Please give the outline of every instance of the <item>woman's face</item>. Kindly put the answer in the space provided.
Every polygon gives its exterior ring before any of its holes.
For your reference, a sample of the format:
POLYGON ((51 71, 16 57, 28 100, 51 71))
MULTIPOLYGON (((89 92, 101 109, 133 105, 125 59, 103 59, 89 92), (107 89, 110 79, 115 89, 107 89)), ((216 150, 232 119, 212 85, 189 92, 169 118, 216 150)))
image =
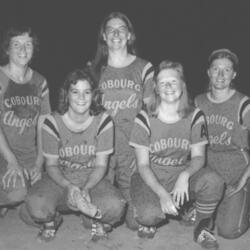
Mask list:
POLYGON ((236 72, 234 70, 232 61, 227 58, 217 58, 219 59, 215 59, 211 64, 209 69, 208 70, 208 74, 210 81, 210 85, 212 89, 221 90, 225 89, 229 89, 232 81, 235 77, 236 76, 236 72))
POLYGON ((92 100, 92 90, 90 85, 88 81, 86 80, 78 80, 76 84, 72 84, 70 87, 68 95, 69 105, 69 112, 73 113, 76 115, 88 115, 92 100))
POLYGON ((129 31, 127 26, 124 21, 118 18, 115 18, 111 19, 107 22, 103 36, 104 40, 106 41, 107 45, 110 50, 115 50, 122 49, 127 47, 127 41, 130 39, 131 35, 129 31))
POLYGON ((162 101, 169 103, 173 103, 179 100, 182 94, 182 80, 180 77, 180 73, 177 71, 173 69, 164 69, 159 72, 159 73, 157 77, 157 87, 158 93, 162 101))
POLYGON ((17 36, 11 38, 8 51, 7 50, 7 54, 9 57, 9 63, 12 63, 16 65, 17 66, 23 66, 21 67, 28 65, 28 64, 32 58, 34 50, 33 41, 33 40, 29 35, 28 33, 24 33, 24 34, 17 36))

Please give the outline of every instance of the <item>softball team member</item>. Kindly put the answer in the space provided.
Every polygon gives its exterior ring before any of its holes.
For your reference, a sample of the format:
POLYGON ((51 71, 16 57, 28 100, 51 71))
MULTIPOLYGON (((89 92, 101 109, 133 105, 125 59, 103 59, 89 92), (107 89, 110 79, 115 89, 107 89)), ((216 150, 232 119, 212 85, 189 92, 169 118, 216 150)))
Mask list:
POLYGON ((130 145, 134 147, 137 159, 137 164, 138 172, 132 176, 131 189, 132 203, 134 207, 134 215, 137 221, 140 225, 138 229, 138 235, 142 237, 153 237, 156 231, 157 225, 165 219, 165 214, 177 216, 180 207, 192 197, 196 200, 197 214, 196 224, 194 230, 194 240, 207 249, 218 249, 218 243, 210 230, 211 218, 218 203, 221 198, 224 184, 218 175, 208 169, 203 167, 205 163, 205 149, 208 142, 207 137, 207 131, 204 114, 198 108, 194 108, 189 102, 184 78, 182 65, 178 63, 169 61, 163 61, 156 70, 155 100, 148 105, 147 112, 143 110, 136 117, 130 140, 130 145))
POLYGON ((41 181, 37 182, 30 191, 26 200, 26 206, 32 217, 36 222, 41 223, 42 227, 38 235, 40 239, 48 241, 54 238, 57 230, 62 221, 61 210, 70 210, 69 204, 76 203, 74 192, 80 193, 87 201, 92 203, 100 209, 101 215, 101 219, 92 219, 92 239, 96 240, 100 238, 106 237, 106 231, 111 229, 112 225, 120 220, 123 214, 125 206, 125 201, 117 190, 107 181, 103 179, 107 171, 109 155, 113 152, 113 122, 109 115, 102 110, 100 93, 90 74, 87 70, 75 70, 69 74, 65 82, 60 96, 58 112, 48 116, 45 120, 42 129, 43 152, 46 159, 46 165, 47 175, 44 176, 41 181))
POLYGON ((227 49, 220 49, 212 52, 209 58, 209 66, 208 71, 209 81, 209 87, 208 92, 201 95, 196 98, 196 103, 198 107, 204 111, 207 120, 209 137, 208 158, 208 165, 220 175, 227 184, 227 188, 225 196, 218 210, 217 219, 218 234, 226 238, 236 238, 243 234, 249 228, 249 201, 250 197, 249 192, 250 185, 247 182, 249 175, 249 156, 246 150, 249 148, 248 141, 248 132, 250 128, 250 99, 246 96, 238 92, 234 87, 234 80, 236 76, 239 61, 237 55, 227 49))
MULTIPOLYGON (((98 40, 98 44, 96 56, 92 63, 92 66, 99 80, 99 86, 103 93, 103 105, 107 111, 113 118, 115 126, 115 152, 111 159, 111 171, 115 169, 116 182, 127 200, 130 201, 129 191, 131 172, 132 166, 135 160, 134 152, 129 145, 129 140, 134 118, 141 108, 143 103, 148 101, 152 91, 153 68, 151 63, 143 59, 139 58, 136 54, 135 44, 136 40, 134 29, 128 17, 121 13, 117 12, 113 12, 107 16, 101 24, 98 40)), ((131 210, 129 205, 126 219, 127 225, 131 228, 137 228, 132 216, 131 210)))
POLYGON ((50 113, 49 91, 46 79, 41 75, 30 67, 31 61, 38 46, 38 40, 36 36, 29 27, 11 27, 5 34, 2 45, 4 65, 0 67, 0 206, 2 216, 6 212, 9 205, 16 205, 23 201, 29 185, 34 183, 40 178, 43 164, 43 159, 40 142, 40 135, 37 131, 44 118, 44 115, 50 113))

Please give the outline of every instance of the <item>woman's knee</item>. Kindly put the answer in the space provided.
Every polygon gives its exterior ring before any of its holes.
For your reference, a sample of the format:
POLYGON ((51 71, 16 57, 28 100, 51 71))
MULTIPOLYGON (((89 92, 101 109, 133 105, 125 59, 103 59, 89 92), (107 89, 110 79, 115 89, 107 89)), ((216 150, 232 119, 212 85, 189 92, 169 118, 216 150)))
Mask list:
POLYGON ((200 194, 208 197, 209 197, 213 200, 220 200, 223 194, 225 188, 225 184, 222 178, 216 173, 211 171, 212 172, 207 172, 197 181, 196 188, 196 189, 200 190, 199 189, 203 191, 203 194, 200 194))
POLYGON ((165 215, 162 211, 160 207, 153 204, 145 204, 144 206, 140 208, 136 207, 135 210, 135 217, 139 224, 141 224, 147 226, 154 226, 158 224, 165 219, 165 215))
POLYGON ((219 235, 224 238, 229 239, 234 239, 238 238, 242 235, 248 230, 248 226, 245 225, 245 226, 240 227, 236 225, 237 226, 225 225, 220 225, 222 226, 217 226, 217 230, 218 234, 219 235))
POLYGON ((20 187, 17 189, 15 189, 9 192, 8 191, 7 197, 9 201, 10 204, 13 204, 18 203, 24 201, 25 198, 27 194, 27 188, 25 187, 20 187))
POLYGON ((101 206, 100 207, 101 211, 103 214, 103 221, 110 224, 114 224, 117 222, 119 222, 124 215, 126 207, 126 203, 127 204, 125 199, 118 199, 114 197, 112 198, 110 198, 106 204, 107 205, 101 206))
POLYGON ((26 205, 29 212, 32 218, 37 221, 49 221, 54 218, 56 211, 56 206, 52 204, 50 204, 46 198, 46 197, 35 195, 31 195, 26 198, 26 205))

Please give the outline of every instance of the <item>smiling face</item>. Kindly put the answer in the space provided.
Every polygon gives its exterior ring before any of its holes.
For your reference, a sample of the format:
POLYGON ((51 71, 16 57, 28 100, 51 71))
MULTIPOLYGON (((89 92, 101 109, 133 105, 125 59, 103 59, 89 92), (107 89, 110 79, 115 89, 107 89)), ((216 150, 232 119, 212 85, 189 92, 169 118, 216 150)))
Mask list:
POLYGON ((32 58, 34 50, 33 41, 33 39, 27 34, 29 33, 24 33, 24 34, 17 36, 12 37, 10 41, 9 47, 7 53, 7 54, 9 57, 9 63, 15 64, 17 66, 24 66, 28 65, 28 64, 32 58))
POLYGON ((78 80, 76 84, 71 84, 68 95, 69 106, 68 111, 72 116, 84 116, 88 117, 92 100, 92 90, 90 85, 88 81, 86 80, 78 80))
POLYGON ((173 103, 179 101, 180 98, 182 94, 182 80, 178 71, 174 69, 164 69, 159 72, 159 73, 157 77, 157 90, 162 102, 173 103))
POLYGON ((233 62, 227 58, 217 58, 219 59, 215 59, 211 64, 209 69, 208 70, 208 74, 210 81, 210 85, 212 89, 217 90, 225 90, 230 88, 232 80, 235 78, 236 74, 235 70, 234 72, 233 62))
POLYGON ((106 25, 104 35, 103 33, 103 38, 107 45, 110 50, 114 50, 127 48, 127 43, 130 38, 131 35, 129 31, 127 26, 124 21, 118 18, 113 18, 108 21, 106 25))

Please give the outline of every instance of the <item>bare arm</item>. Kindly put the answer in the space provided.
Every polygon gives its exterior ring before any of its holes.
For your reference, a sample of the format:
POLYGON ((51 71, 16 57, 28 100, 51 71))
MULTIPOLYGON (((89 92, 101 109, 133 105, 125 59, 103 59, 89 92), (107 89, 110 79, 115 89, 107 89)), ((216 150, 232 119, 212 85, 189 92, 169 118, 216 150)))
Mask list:
POLYGON ((193 146, 191 149, 191 160, 188 167, 182 172, 180 173, 178 178, 175 184, 174 188, 172 192, 173 196, 173 200, 174 200, 177 207, 184 204, 186 198, 187 202, 189 199, 188 186, 189 188, 189 178, 204 166, 205 162, 205 155, 206 145, 198 144, 193 146))
POLYGON ((14 187, 15 187, 17 177, 20 177, 22 182, 23 186, 25 186, 24 175, 22 174, 25 174, 28 178, 28 176, 27 172, 23 172, 24 170, 19 164, 14 154, 10 148, 3 132, 1 126, 0 128, 0 152, 3 157, 7 162, 7 170, 2 179, 3 184, 4 188, 6 188, 10 186, 12 181, 13 188, 14 187))
POLYGON ((69 180, 66 179, 59 168, 58 163, 58 159, 56 158, 47 158, 46 161, 46 170, 49 176, 60 186, 64 188, 68 188, 71 184, 69 180))
POLYGON ((41 178, 41 174, 44 161, 44 159, 42 151, 42 140, 41 131, 42 125, 45 119, 46 115, 40 115, 38 119, 37 130, 37 157, 34 168, 30 170, 31 182, 32 186, 35 182, 41 178))
POLYGON ((165 213, 176 215, 178 214, 173 202, 171 196, 166 190, 159 182, 151 169, 149 159, 149 153, 148 149, 144 148, 135 148, 137 163, 138 170, 141 176, 144 181, 158 196, 160 200, 162 211, 165 213))
POLYGON ((105 175, 106 174, 108 161, 109 155, 105 154, 98 154, 97 156, 96 154, 95 164, 95 168, 88 178, 84 186, 84 189, 88 190, 94 187, 102 180, 105 175))

